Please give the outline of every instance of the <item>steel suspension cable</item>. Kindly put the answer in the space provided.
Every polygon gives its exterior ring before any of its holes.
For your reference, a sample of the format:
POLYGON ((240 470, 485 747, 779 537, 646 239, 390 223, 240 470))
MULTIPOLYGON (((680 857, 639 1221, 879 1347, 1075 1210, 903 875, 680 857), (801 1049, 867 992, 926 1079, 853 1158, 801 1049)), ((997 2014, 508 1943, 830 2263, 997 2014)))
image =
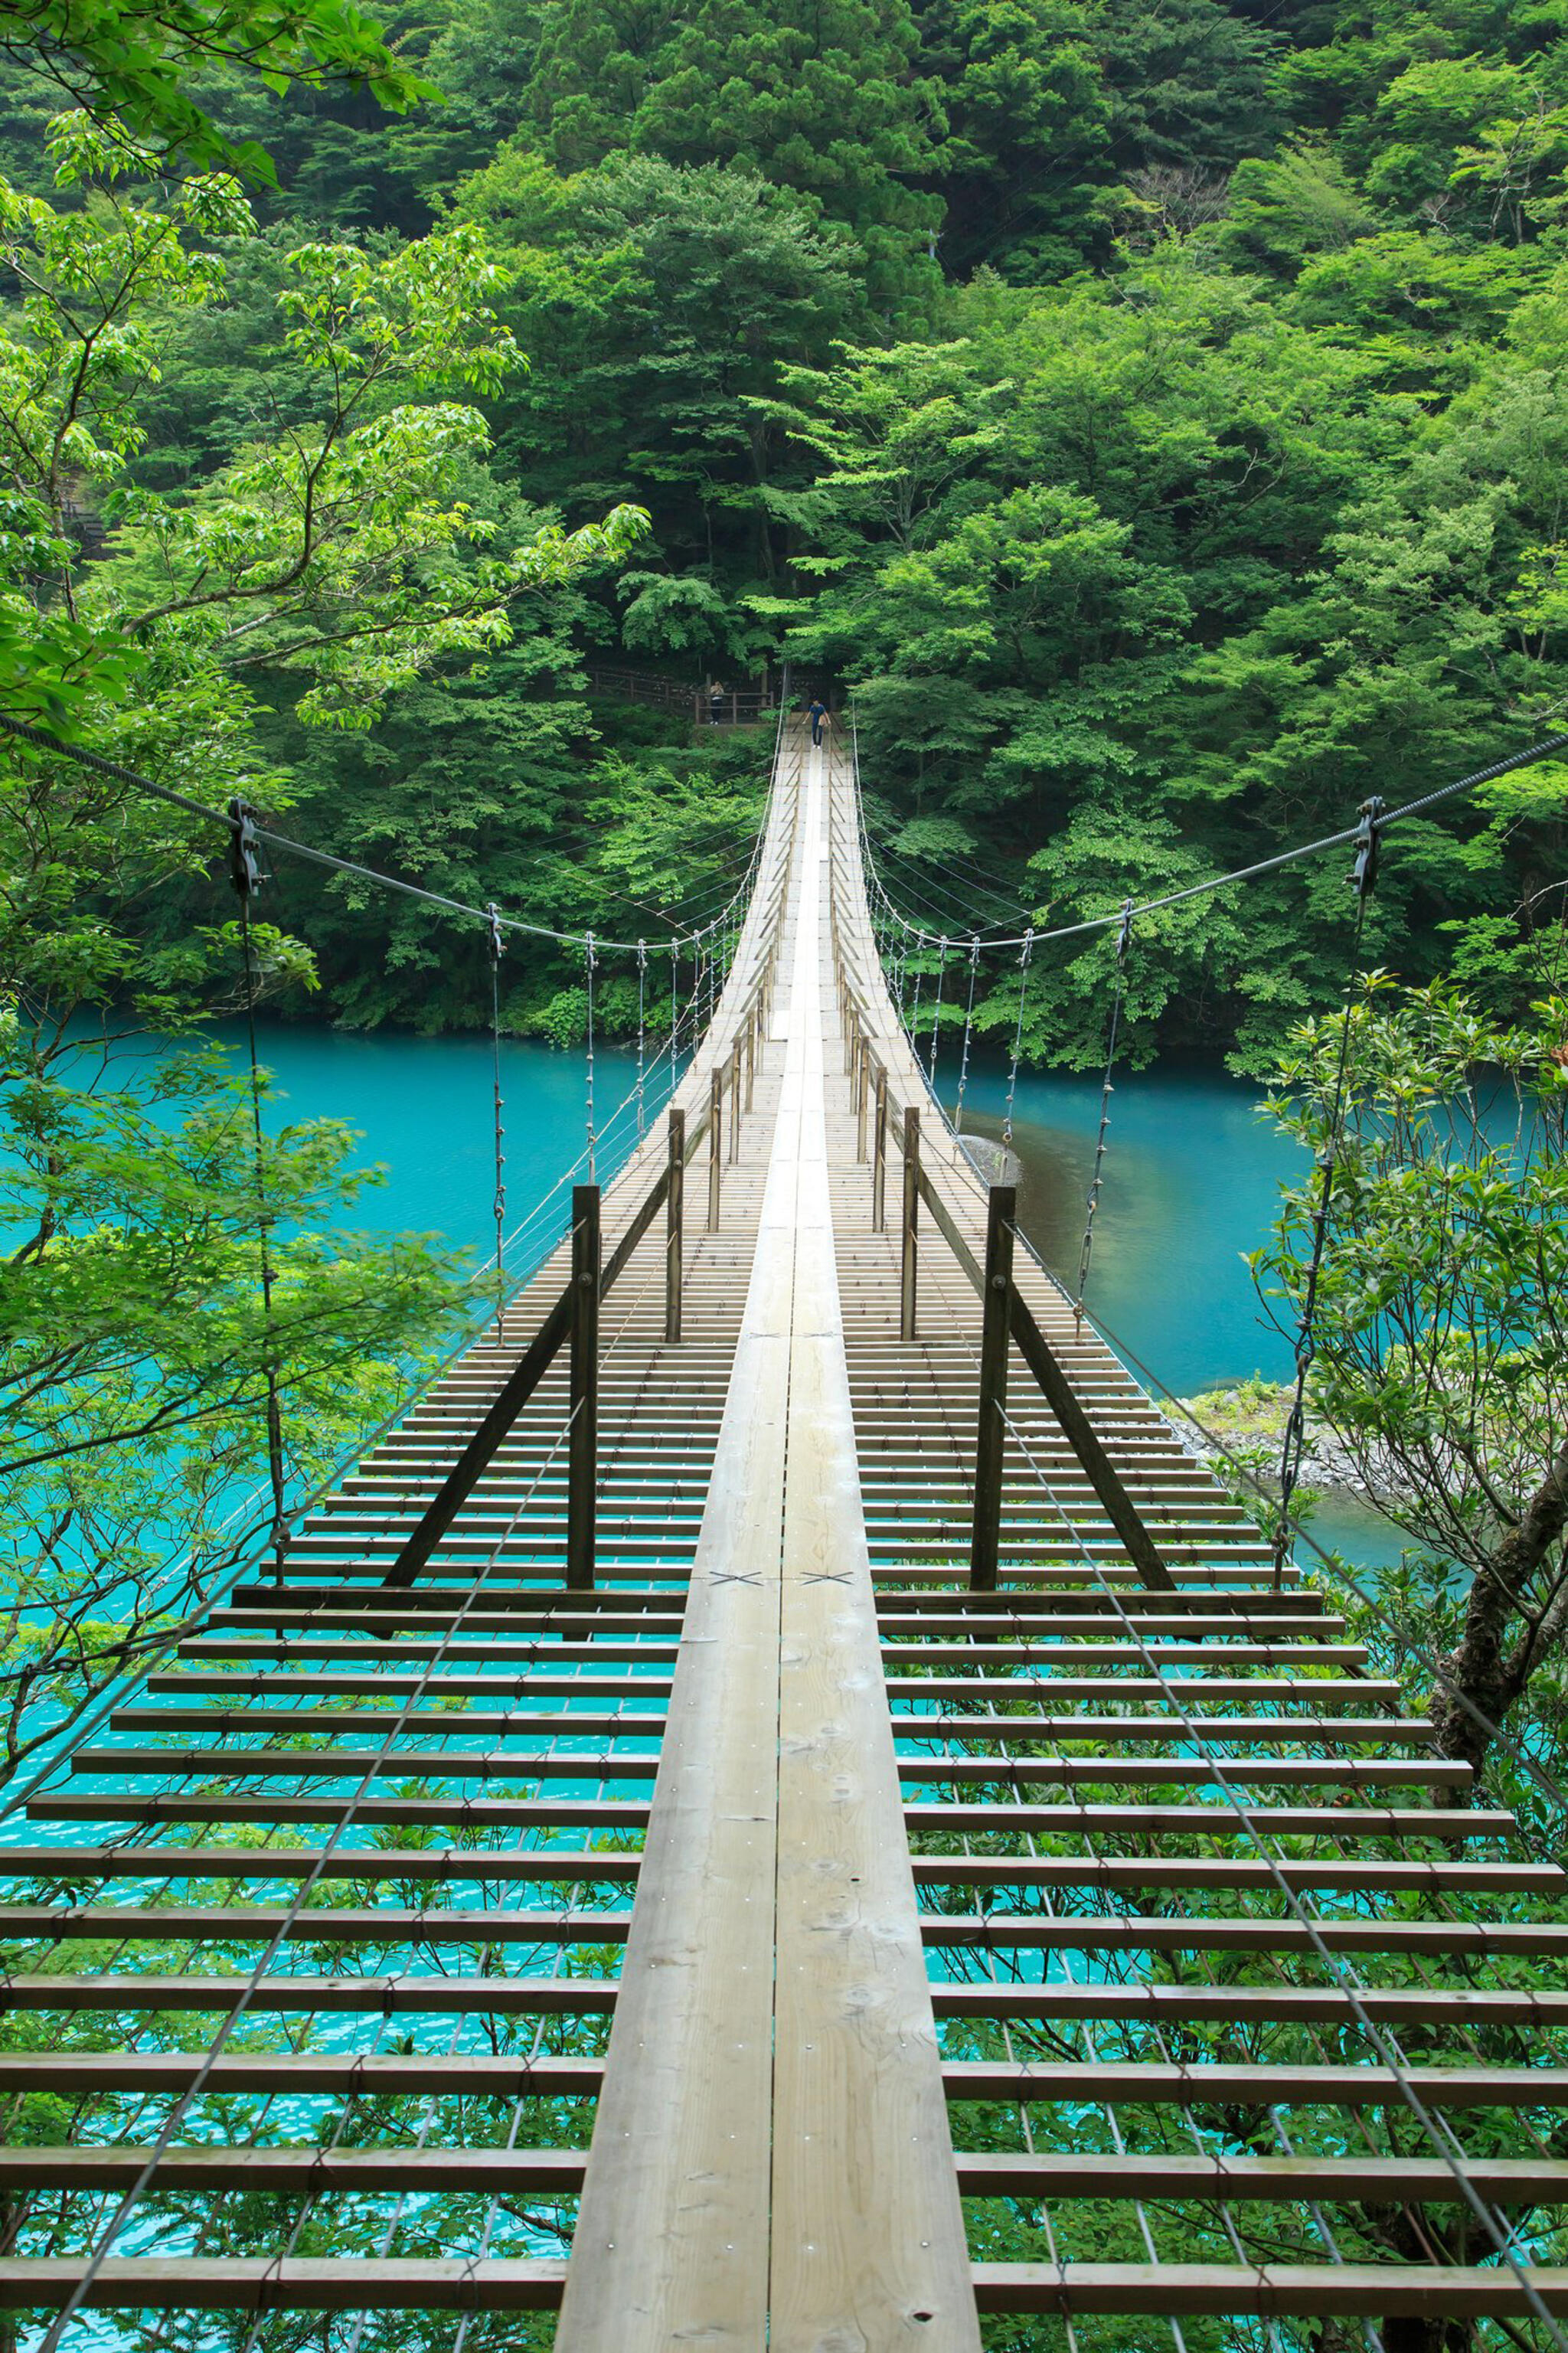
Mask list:
MULTIPOLYGON (((237 818, 130 768, 0 711, 0 728, 16 737, 138 790, 226 830, 232 839, 240 828, 237 818)), ((487 921, 487 909, 305 843, 251 818, 250 839, 326 871, 349 876, 458 916, 479 922, 487 921)), ((505 913, 500 918, 505 930, 580 949, 585 946, 589 934, 559 929, 505 913)), ((766 821, 758 832, 746 878, 718 914, 693 929, 671 926, 674 935, 690 940, 707 938, 748 890, 766 821)), ((632 953, 637 942, 600 938, 596 944, 603 951, 632 953)))
MULTIPOLYGON (((1358 844, 1362 831, 1359 824, 1291 847, 1244 866, 1135 903, 1131 912, 1137 919, 1247 881, 1330 851, 1358 844)), ((1568 758, 1568 733, 1556 733, 1526 749, 1507 755, 1434 790, 1384 811, 1379 823, 1383 832, 1489 783, 1548 760, 1568 758)), ((1034 928, 1036 944, 1091 935, 1120 924, 1122 913, 1118 911, 1047 929, 1034 928)), ((935 945, 941 935, 907 923, 886 892, 871 856, 861 814, 861 837, 868 880, 894 922, 924 944, 935 945)), ((997 948, 1022 945, 1024 933, 1004 938, 986 938, 985 945, 997 948)), ((855 782, 858 803, 860 799, 858 766, 855 782)))

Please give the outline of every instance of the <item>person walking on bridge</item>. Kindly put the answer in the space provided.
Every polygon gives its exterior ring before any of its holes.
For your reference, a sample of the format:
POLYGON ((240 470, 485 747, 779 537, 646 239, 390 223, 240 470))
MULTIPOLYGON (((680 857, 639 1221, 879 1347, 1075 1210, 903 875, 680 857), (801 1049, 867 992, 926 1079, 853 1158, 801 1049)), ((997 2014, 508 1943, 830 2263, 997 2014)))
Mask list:
POLYGON ((819 696, 816 696, 808 707, 806 715, 811 723, 813 746, 819 747, 823 742, 822 730, 828 718, 827 708, 819 696))

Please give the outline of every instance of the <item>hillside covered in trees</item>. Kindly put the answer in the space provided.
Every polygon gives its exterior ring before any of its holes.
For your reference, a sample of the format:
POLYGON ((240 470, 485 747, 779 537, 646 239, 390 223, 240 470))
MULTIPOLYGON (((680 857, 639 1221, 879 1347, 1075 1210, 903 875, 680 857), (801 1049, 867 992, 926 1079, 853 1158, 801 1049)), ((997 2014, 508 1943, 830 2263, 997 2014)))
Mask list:
MULTIPOLYGON (((855 694, 874 822, 893 893, 935 931, 1058 921, 1216 872, 1348 821, 1368 790, 1404 798, 1530 740, 1563 704, 1568 446, 1568 64, 1560 0, 706 0, 677 9, 634 0, 419 0, 385 16, 384 68, 265 79, 180 51, 180 100, 208 137, 147 114, 140 151, 46 125, 78 88, 12 47, 0 142, 17 336, 6 353, 8 660, 45 719, 89 706, 92 741, 215 801, 241 787, 335 849, 570 928, 605 905, 656 935, 722 878, 754 818, 761 745, 588 694, 595 660, 742 683, 784 658, 855 694)), ((1131 977, 1131 1050, 1225 1052, 1258 1071, 1292 1022, 1332 1000, 1344 973, 1346 895, 1336 861, 1175 910, 1146 936, 1131 977)), ((1402 835, 1371 920, 1370 952, 1415 982, 1447 969, 1503 1014, 1531 992, 1531 934, 1559 922, 1562 772, 1544 767, 1402 835)), ((291 881, 284 920, 316 950, 331 1018, 461 1027, 485 1011, 482 943, 456 957, 421 913, 291 881)), ((1081 1067, 1100 1050, 1108 942, 1032 967, 1026 1054, 1081 1067)), ((510 967, 509 1024, 568 1036, 576 975, 545 957, 510 967)), ((170 950, 208 902, 199 879, 138 919, 170 950)), ((999 962, 991 1019, 1012 1018, 999 962)))

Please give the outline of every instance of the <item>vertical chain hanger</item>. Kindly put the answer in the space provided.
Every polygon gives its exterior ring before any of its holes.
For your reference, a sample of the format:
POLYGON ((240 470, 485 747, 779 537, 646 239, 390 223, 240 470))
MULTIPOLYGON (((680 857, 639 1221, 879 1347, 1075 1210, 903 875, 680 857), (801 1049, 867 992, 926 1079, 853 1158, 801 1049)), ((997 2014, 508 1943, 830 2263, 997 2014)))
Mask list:
POLYGON ((636 1086, 637 1135, 639 1143, 645 1138, 647 1129, 646 1108, 646 1046, 647 954, 646 941, 639 938, 637 944, 637 983, 638 992, 636 1086))
POLYGON ((591 930, 584 937, 584 959, 586 999, 585 1114, 587 1181, 591 1185, 596 1182, 596 1142, 595 1092, 595 975, 598 960, 591 930))
POLYGON ((969 1069, 980 947, 978 935, 972 938, 969 960, 967 991, 959 1080, 954 1117, 954 1134, 962 1134, 964 1100, 969 1069))
POLYGON ((1002 1140, 1005 1146, 1010 1148, 1013 1142, 1016 1094, 1026 1010, 1027 973, 1031 959, 1034 941, 1033 926, 1028 926, 1026 931, 1019 956, 1019 984, 1017 1009, 1010 1060, 1002 1140))
POLYGON ((940 1028, 948 948, 948 938, 944 934, 940 940, 937 980, 932 1016, 931 1043, 928 1069, 928 1082, 934 1093, 935 1075, 940 1038, 940 1028))
POLYGON ((1342 1006, 1341 1036, 1330 1109, 1328 1132, 1317 1158, 1321 1182, 1312 1223, 1312 1241, 1297 1322, 1294 1388, 1281 1444, 1279 1516, 1274 1543, 1273 1573, 1277 1588, 1281 1581, 1292 1538, 1292 1507, 1304 1452, 1305 1393, 1315 1350, 1315 1318, 1331 1209, 1343 1134, 1344 1096, 1348 1074, 1355 985, 1360 970, 1367 906, 1378 877, 1381 824, 1387 806, 1382 797, 1373 796, 1360 805, 1353 870, 1348 879, 1357 896, 1350 965, 1342 1006))
POLYGON ((505 1291, 504 1253, 506 1196, 505 1185, 504 1111, 500 1041, 500 962, 504 950, 503 923, 499 908, 493 901, 486 904, 491 993, 494 1193, 493 1214, 495 1231, 496 1336, 501 1338, 505 1291))
POLYGON ((279 1354, 274 1321, 275 1271, 271 1245, 272 1213, 268 1202, 261 1104, 262 1093, 255 1021, 258 979, 250 921, 250 905, 263 881, 253 811, 237 797, 227 805, 231 826, 228 879, 238 899, 253 1138, 253 1166, 260 1279, 263 1303, 266 1447, 272 1506, 271 1539, 277 1577, 283 1577, 287 1528, 285 1505, 286 1474, 281 1411, 279 1354))
POLYGON ((1095 1223, 1100 1199, 1113 1089, 1113 1073, 1125 992, 1126 959, 1131 940, 1133 901, 1130 897, 1122 902, 1115 957, 1113 997, 1108 1026, 1107 1052, 1095 1155, 1087 1201, 1077 1290, 1073 1304, 1075 1328, 1080 1335, 1085 1295, 1093 1250, 1095 1223))

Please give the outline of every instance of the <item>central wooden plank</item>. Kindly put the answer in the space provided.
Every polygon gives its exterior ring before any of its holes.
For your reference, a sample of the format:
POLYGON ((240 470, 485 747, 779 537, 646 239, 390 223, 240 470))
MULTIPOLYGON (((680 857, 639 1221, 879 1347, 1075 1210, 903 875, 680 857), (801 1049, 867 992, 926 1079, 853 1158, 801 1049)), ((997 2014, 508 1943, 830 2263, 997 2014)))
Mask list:
POLYGON ((974 2353, 979 2337, 879 1654, 877 1615, 862 1519, 831 1226, 824 1092, 825 776, 817 757, 804 778, 781 957, 783 1072, 750 1288, 720 1434, 668 1706, 668 1718, 556 2343, 566 2353, 648 2353, 693 2342, 754 2352, 922 2345, 974 2353))
POLYGON ((642 2353, 689 2342, 759 2353, 766 2339, 778 1708, 779 1575, 789 1379, 795 1171, 775 1134, 769 1156, 755 1254, 693 1567, 613 2030, 555 2342, 562 2353, 642 2353))
POLYGON ((826 758, 809 757, 803 804, 801 884, 795 930, 791 1036, 780 1113, 779 1149, 793 1127, 797 1175, 787 1480, 784 1502, 771 2335, 773 2353, 920 2345, 968 2353, 980 2340, 897 1772, 859 1488, 832 1226, 825 1103, 826 758))

